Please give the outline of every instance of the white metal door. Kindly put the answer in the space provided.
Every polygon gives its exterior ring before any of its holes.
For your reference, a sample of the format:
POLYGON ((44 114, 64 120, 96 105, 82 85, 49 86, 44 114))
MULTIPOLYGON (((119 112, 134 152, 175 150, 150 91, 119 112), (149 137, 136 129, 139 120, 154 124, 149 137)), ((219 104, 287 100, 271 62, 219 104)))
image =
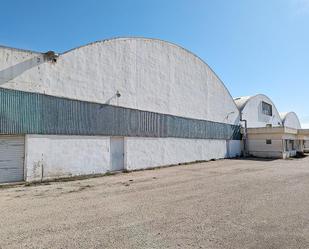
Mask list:
POLYGON ((124 168, 124 138, 122 137, 111 137, 110 142, 111 160, 111 171, 116 171, 123 170, 124 168))
POLYGON ((0 135, 0 183, 16 182, 25 180, 24 179, 24 137, 14 137, 6 136, 1 137, 0 135))

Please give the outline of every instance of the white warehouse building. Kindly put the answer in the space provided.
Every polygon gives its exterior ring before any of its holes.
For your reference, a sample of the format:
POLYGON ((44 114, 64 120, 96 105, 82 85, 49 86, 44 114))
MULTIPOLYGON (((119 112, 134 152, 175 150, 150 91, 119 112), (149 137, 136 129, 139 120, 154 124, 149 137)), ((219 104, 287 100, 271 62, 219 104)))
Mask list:
MULTIPOLYGON (((54 178, 103 173, 120 170, 134 170, 195 161, 235 157, 241 154, 240 116, 237 106, 223 83, 207 64, 194 54, 174 44, 156 39, 136 38, 118 38, 89 44, 58 55, 52 52, 42 53, 0 46, 0 182, 39 181, 54 178)), ((274 119, 273 122, 279 124, 280 120, 274 119)))
POLYGON ((305 130, 301 130, 301 125, 298 117, 295 112, 279 113, 272 100, 268 97, 262 94, 258 94, 253 96, 235 98, 235 102, 240 112, 240 119, 244 126, 243 139, 243 153, 251 156, 273 158, 289 158, 297 155, 297 153, 303 153, 305 149, 305 142, 308 138, 309 133, 305 130))

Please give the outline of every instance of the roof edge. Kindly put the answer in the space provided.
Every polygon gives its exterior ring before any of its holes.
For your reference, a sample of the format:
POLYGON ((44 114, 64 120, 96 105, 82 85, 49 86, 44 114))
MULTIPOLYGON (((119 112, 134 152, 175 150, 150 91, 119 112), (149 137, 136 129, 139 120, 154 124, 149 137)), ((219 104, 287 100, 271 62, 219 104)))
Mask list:
POLYGON ((43 54, 43 52, 34 51, 34 50, 23 49, 12 47, 11 47, 4 45, 0 45, 0 48, 13 50, 18 51, 32 53, 39 54, 43 54))
MULTIPOLYGON (((122 40, 136 39, 145 40, 150 40, 154 41, 163 42, 171 45, 181 49, 185 51, 193 56, 199 60, 208 67, 211 71, 213 73, 223 86, 231 98, 233 100, 233 98, 230 92, 224 83, 221 79, 209 65, 208 63, 196 54, 189 50, 173 42, 172 42, 157 38, 146 37, 136 36, 121 36, 117 37, 109 38, 88 43, 66 51, 58 55, 62 56, 66 54, 84 47, 90 46, 98 43, 102 43, 111 41, 122 40)), ((232 101, 233 103, 237 110, 238 108, 236 104, 235 101, 232 101)))
POLYGON ((240 105, 240 108, 236 103, 236 105, 240 112, 241 111, 245 108, 245 107, 248 102, 254 98, 259 96, 263 96, 267 98, 268 100, 269 98, 274 105, 274 103, 272 101, 267 95, 263 94, 254 94, 256 95, 247 96, 243 96, 235 98, 234 97, 234 102, 239 99, 243 98, 247 98, 245 102, 240 105))

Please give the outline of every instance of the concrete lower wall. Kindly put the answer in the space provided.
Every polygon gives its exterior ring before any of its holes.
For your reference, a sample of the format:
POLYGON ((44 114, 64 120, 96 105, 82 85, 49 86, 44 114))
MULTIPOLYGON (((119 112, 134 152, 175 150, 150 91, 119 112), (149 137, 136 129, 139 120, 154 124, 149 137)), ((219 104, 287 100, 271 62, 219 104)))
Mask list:
POLYGON ((249 154, 250 156, 262 158, 266 158, 281 159, 283 158, 283 154, 282 152, 274 151, 250 151, 249 154))
POLYGON ((249 139, 247 142, 249 155, 256 156, 256 157, 275 158, 283 158, 283 153, 282 155, 283 149, 283 144, 282 140, 277 140, 271 139, 271 144, 267 144, 265 139, 249 139))
POLYGON ((42 179, 76 176, 77 175, 98 174, 108 172, 110 165, 110 141, 109 137, 73 136, 57 136, 35 135, 26 135, 25 161, 26 177, 26 181, 38 181, 42 179))
POLYGON ((271 139, 271 144, 267 144, 266 141, 266 139, 249 139, 247 142, 249 151, 253 151, 268 152, 272 151, 277 152, 282 152, 283 148, 283 144, 282 140, 277 140, 271 139))
POLYGON ((240 156, 241 150, 240 141, 230 141, 229 146, 225 140, 184 139, 174 138, 126 138, 126 165, 128 170, 132 170, 141 169, 159 166, 169 165, 195 161, 216 159, 240 156))
MULTIPOLYGON (((296 156, 297 152, 297 150, 290 147, 288 149, 290 150, 286 151, 285 150, 285 141, 281 140, 273 139, 271 140, 271 144, 266 144, 266 139, 250 139, 252 140, 248 140, 247 144, 248 144, 249 155, 257 157, 268 158, 276 158, 285 159, 296 156)), ((295 141, 295 145, 297 148, 298 144, 297 141, 295 141)))
MULTIPOLYGON (((55 178, 94 174, 101 174, 111 171, 110 137, 90 136, 71 136, 37 135, 26 135, 25 162, 25 167, 26 181, 37 181, 55 178)), ((193 139, 165 138, 148 138, 126 137, 124 141, 125 161, 124 169, 131 170, 143 169, 153 167, 196 161, 235 157, 241 155, 241 141, 235 141, 215 140, 193 139)))
POLYGON ((229 140, 227 141, 228 151, 227 158, 233 158, 238 157, 242 155, 243 147, 243 142, 238 140, 229 140))

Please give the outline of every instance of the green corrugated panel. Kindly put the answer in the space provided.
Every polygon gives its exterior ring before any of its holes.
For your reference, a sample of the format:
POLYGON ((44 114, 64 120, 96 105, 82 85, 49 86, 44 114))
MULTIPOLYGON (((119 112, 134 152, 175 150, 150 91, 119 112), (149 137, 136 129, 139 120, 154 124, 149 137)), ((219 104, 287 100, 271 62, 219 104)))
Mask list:
POLYGON ((233 139, 237 140, 241 139, 240 126, 219 123, 203 120, 192 119, 169 115, 143 111, 126 108, 56 97, 40 94, 5 89, 0 88, 0 134, 52 134, 75 135, 95 135, 118 136, 162 137, 196 138, 199 139, 233 139))

